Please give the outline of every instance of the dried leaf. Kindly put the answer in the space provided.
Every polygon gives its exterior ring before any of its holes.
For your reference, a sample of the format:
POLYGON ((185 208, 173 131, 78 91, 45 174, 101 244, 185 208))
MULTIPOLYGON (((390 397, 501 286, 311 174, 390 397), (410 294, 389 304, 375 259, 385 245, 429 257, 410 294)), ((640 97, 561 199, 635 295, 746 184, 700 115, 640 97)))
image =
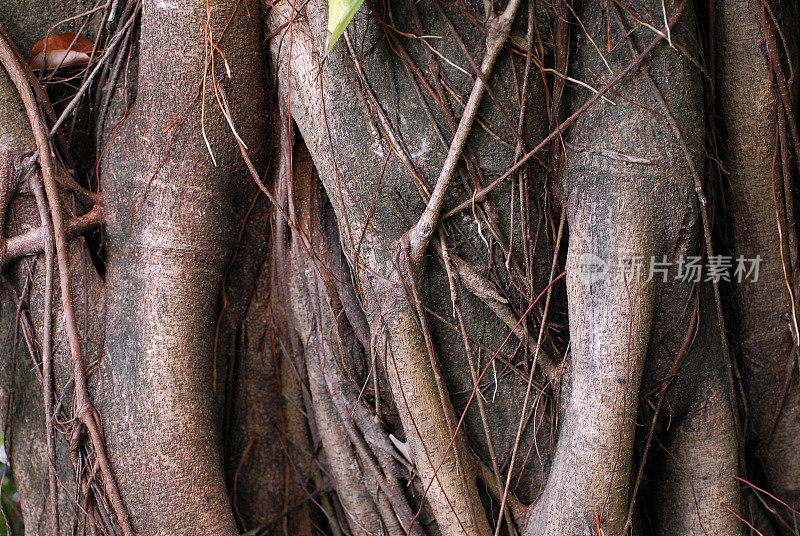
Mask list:
POLYGON ((94 44, 83 36, 73 33, 51 34, 46 40, 46 47, 44 39, 39 41, 34 45, 30 55, 29 64, 33 70, 52 69, 59 67, 67 67, 88 64, 94 44))

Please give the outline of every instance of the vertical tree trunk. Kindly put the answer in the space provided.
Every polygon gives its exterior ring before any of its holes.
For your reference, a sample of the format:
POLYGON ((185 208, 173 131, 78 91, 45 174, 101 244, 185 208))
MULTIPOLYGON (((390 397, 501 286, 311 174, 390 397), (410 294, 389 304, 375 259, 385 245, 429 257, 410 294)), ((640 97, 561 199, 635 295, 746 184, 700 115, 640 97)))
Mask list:
MULTIPOLYGON (((718 99, 725 142, 721 150, 730 190, 729 205, 735 255, 750 259, 761 258, 758 280, 740 283, 735 294, 743 360, 743 374, 758 459, 774 493, 796 508, 800 505, 800 453, 796 447, 800 426, 800 390, 796 381, 790 381, 798 351, 792 333, 798 314, 787 285, 796 285, 796 244, 790 247, 794 226, 787 227, 788 218, 794 219, 795 207, 785 193, 794 190, 796 181, 783 173, 782 158, 791 158, 785 151, 794 138, 777 141, 779 115, 785 113, 769 63, 769 55, 779 62, 783 52, 775 46, 788 46, 790 51, 797 51, 796 6, 792 3, 779 2, 775 9, 777 20, 762 14, 761 1, 751 4, 732 1, 717 2, 716 28, 718 99), (767 17, 769 29, 776 23, 784 27, 785 45, 775 41, 768 47, 764 39, 763 16, 767 17)), ((790 136, 787 124, 781 136, 790 136)))
POLYGON ((137 531, 144 535, 184 533, 237 534, 224 480, 219 431, 224 387, 224 363, 214 361, 214 351, 221 285, 255 188, 220 108, 229 99, 233 123, 247 147, 258 148, 265 131, 265 105, 262 80, 259 6, 252 2, 145 2, 143 11, 136 104, 105 157, 101 184, 107 200, 106 231, 109 300, 103 387, 109 397, 102 406, 110 450, 137 531), (219 79, 227 99, 213 86, 219 79), (224 80, 228 66, 233 77, 224 80))

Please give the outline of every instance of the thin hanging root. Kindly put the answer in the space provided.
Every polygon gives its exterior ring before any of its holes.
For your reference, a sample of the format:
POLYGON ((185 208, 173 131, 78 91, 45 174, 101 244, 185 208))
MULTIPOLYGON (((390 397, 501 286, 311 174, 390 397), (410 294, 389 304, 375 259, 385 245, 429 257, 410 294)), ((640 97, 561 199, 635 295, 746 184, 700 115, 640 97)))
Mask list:
POLYGON ((777 53, 777 39, 775 35, 775 30, 767 23, 765 10, 769 4, 764 0, 761 0, 761 10, 756 10, 761 21, 764 34, 767 56, 768 66, 772 70, 775 82, 777 86, 775 90, 776 95, 786 115, 789 130, 792 136, 794 149, 800 159, 800 137, 792 103, 791 91, 786 81, 786 77, 781 63, 779 58, 776 58, 777 53))
MULTIPOLYGON (((397 519, 401 524, 405 523, 405 529, 408 535, 422 536, 423 531, 419 524, 413 524, 416 518, 412 512, 400 490, 391 479, 387 478, 381 468, 379 463, 372 454, 364 438, 358 431, 352 416, 349 411, 342 402, 342 396, 335 396, 336 390, 332 388, 330 394, 354 448, 357 452, 366 469, 376 481, 398 515, 397 519)), ((290 229, 297 235, 299 244, 304 248, 303 253, 310 259, 315 258, 310 247, 312 241, 303 228, 297 225, 295 219, 290 216, 261 179, 250 158, 245 145, 239 138, 235 137, 243 159, 252 177, 259 188, 267 197, 290 229)), ((231 115, 227 95, 221 85, 218 89, 221 99, 221 106, 224 114, 231 115)), ((235 132, 235 126, 230 119, 229 125, 235 132)))
MULTIPOLYGON (((532 369, 534 368, 537 361, 543 340, 548 312, 552 293, 552 285, 554 280, 560 246, 567 214, 567 210, 563 208, 560 220, 559 227, 553 251, 553 256, 550 274, 543 315, 536 345, 534 352, 533 365, 532 369)), ((505 505, 511 485, 511 480, 521 437, 526 421, 525 416, 526 414, 533 381, 533 370, 532 370, 529 379, 520 416, 519 425, 515 439, 505 485, 501 502, 501 512, 505 505)), ((499 536, 500 524, 498 519, 497 528, 495 532, 495 536, 499 536)))
MULTIPOLYGON (((799 331, 797 319, 796 302, 790 278, 790 274, 785 257, 785 251, 783 226, 780 214, 780 206, 778 200, 776 189, 776 164, 778 159, 781 136, 781 132, 776 132, 775 142, 775 150, 773 154, 773 158, 771 176, 772 196, 775 210, 776 224, 776 228, 778 236, 778 248, 780 253, 781 265, 785 284, 788 293, 791 306, 792 333, 796 347, 800 343, 799 331)), ((788 176, 784 175, 784 181, 788 176)))
POLYGON ((70 350, 74 364, 75 400, 76 417, 87 430, 103 477, 103 484, 119 523, 125 536, 135 536, 111 471, 98 421, 99 417, 89 398, 87 389, 81 339, 78 329, 72 298, 72 285, 69 273, 69 262, 62 210, 55 174, 54 158, 50 147, 47 128, 28 79, 32 74, 26 71, 26 66, 15 46, 9 41, 4 27, 0 24, 0 61, 14 83, 24 104, 34 136, 39 154, 39 160, 54 228, 55 246, 58 262, 62 304, 70 350))
MULTIPOLYGON (((450 260, 449 252, 447 248, 443 230, 439 229, 439 245, 447 273, 454 315, 457 319, 469 366, 474 388, 480 390, 477 371, 468 334, 461 309, 458 303, 458 294, 455 279, 450 260)), ((501 481, 500 470, 490 429, 490 425, 482 396, 478 396, 477 401, 487 444, 492 465, 492 476, 499 491, 501 487, 501 481)), ((516 532, 510 510, 506 510, 501 502, 501 517, 505 515, 508 529, 514 536, 516 532)), ((498 519, 498 531, 501 523, 498 519)))
MULTIPOLYGON (((797 233, 794 220, 793 186, 789 166, 789 155, 787 139, 787 132, 791 132, 796 158, 800 156, 800 143, 789 90, 779 57, 776 60, 777 48, 775 30, 784 37, 768 3, 762 0, 760 16, 765 39, 767 62, 774 78, 772 91, 776 101, 777 123, 778 132, 776 138, 776 159, 778 145, 780 148, 787 220, 786 227, 792 272, 796 277, 798 269, 797 233), (768 25, 766 14, 768 8, 776 29, 774 30, 768 25)), ((800 330, 798 326, 795 294, 788 280, 786 265, 784 258, 783 235, 775 190, 775 166, 773 162, 773 197, 775 202, 780 244, 781 261, 791 302, 795 345, 800 347, 800 330)), ((791 61, 789 62, 790 78, 793 77, 791 61)))
POLYGON ((647 436, 645 446, 631 493, 629 506, 622 534, 627 535, 632 525, 634 509, 639 487, 642 481, 648 454, 650 450, 658 419, 667 390, 675 376, 683 360, 690 348, 697 331, 700 305, 699 296, 695 294, 691 321, 682 345, 677 354, 676 358, 671 366, 665 382, 661 387, 649 430, 647 436))
MULTIPOLYGON (((529 347, 532 353, 536 354, 536 345, 527 334, 505 298, 502 297, 494 286, 489 280, 482 276, 468 263, 453 253, 449 252, 450 260, 462 284, 474 295, 480 299, 496 314, 498 318, 510 328, 518 339, 529 347)), ((549 381, 554 382, 558 379, 558 367, 550 356, 545 353, 540 349, 537 363, 549 381)), ((434 247, 441 252, 441 246, 434 242, 434 247)))
POLYGON ((45 428, 47 452, 49 460, 48 468, 49 486, 49 515, 51 531, 54 536, 59 536, 58 489, 56 466, 55 433, 53 426, 53 353, 52 318, 54 263, 54 244, 52 224, 47 204, 47 199, 41 183, 36 173, 31 173, 30 184, 35 196, 39 211, 43 234, 41 242, 45 253, 45 280, 44 311, 42 345, 42 377, 45 417, 45 428))
MULTIPOLYGON (((141 11, 141 3, 138 3, 134 12, 108 45, 92 71, 83 83, 78 91, 55 122, 48 136, 52 137, 59 129, 69 115, 76 108, 84 94, 91 86, 91 82, 100 71, 104 64, 110 57, 125 35, 141 11)), ((4 40, 11 42, 9 36, 4 27, 0 31, 4 40)), ((48 102, 45 106, 51 110, 53 109, 48 102)), ((29 80, 34 79, 31 72, 29 80)), ((22 65, 27 65, 23 61, 22 65)), ((39 92, 37 87, 36 91, 39 92)))
MULTIPOLYGON (((606 67, 611 75, 614 75, 614 72, 611 68, 606 59, 590 34, 586 29, 583 23, 577 14, 569 3, 565 1, 563 3, 571 12, 573 16, 578 22, 582 29, 584 34, 588 39, 591 43, 593 47, 597 52, 606 67)), ((665 23, 667 26, 667 31, 669 31, 669 27, 665 16, 665 23)))
MULTIPOLYGON (((484 376, 499 355, 505 345, 511 338, 516 327, 516 325, 499 346, 499 347, 485 366, 475 382, 476 386, 471 391, 470 396, 462 412, 454 432, 451 436, 448 444, 444 451, 444 455, 441 462, 436 467, 433 473, 430 483, 427 485, 423 494, 423 499, 427 494, 436 478, 443 466, 447 455, 451 449, 455 448, 455 443, 459 437, 458 434, 463 426, 466 415, 472 402, 478 394, 478 388, 484 376)), ((539 301, 555 283, 563 278, 568 273, 564 271, 555 278, 534 300, 522 316, 517 325, 520 325, 531 312, 539 301)))

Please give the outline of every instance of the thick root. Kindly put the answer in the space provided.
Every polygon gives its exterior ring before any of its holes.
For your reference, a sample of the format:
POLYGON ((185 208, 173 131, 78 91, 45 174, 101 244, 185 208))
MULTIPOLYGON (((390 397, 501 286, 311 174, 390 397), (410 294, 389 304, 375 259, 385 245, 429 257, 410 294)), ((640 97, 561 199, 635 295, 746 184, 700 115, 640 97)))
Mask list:
MULTIPOLYGON (((793 216, 795 208, 783 192, 791 192, 794 179, 781 173, 781 152, 777 152, 776 125, 781 101, 766 81, 771 78, 760 8, 748 3, 726 0, 717 3, 716 31, 719 116, 724 117, 721 132, 727 141, 722 148, 722 159, 732 196, 730 202, 734 254, 749 259, 760 258, 758 281, 743 281, 734 293, 743 361, 742 374, 752 419, 757 454, 772 493, 796 508, 800 508, 800 451, 797 447, 797 439, 800 435, 800 388, 789 364, 798 357, 793 337, 797 314, 783 273, 796 269, 796 251, 790 254, 789 245, 794 229, 787 229, 787 217, 793 216)), ((792 2, 779 2, 776 8, 779 23, 789 28, 796 19, 792 2)), ((797 48, 797 32, 786 30, 784 35, 791 50, 797 48)), ((791 144, 788 126, 784 123, 784 146, 791 144)), ((772 53, 779 64, 783 60, 772 42, 772 53)))
MULTIPOLYGON (((222 83, 239 136, 256 148, 265 130, 263 94, 252 87, 260 72, 258 4, 232 1, 216 3, 207 14, 207 3, 201 0, 174 4, 152 1, 143 5, 137 102, 105 156, 101 184, 107 198, 108 296, 107 342, 104 363, 104 387, 110 398, 101 406, 111 455, 138 535, 177 534, 237 535, 224 477, 219 435, 224 383, 214 358, 219 292, 236 243, 236 237, 256 190, 241 162, 241 154, 216 100, 218 72, 211 73, 210 55, 215 50, 207 40, 225 33, 225 39, 213 44, 223 49, 234 78, 222 83)), ((215 56, 215 65, 222 69, 222 59, 215 56)))

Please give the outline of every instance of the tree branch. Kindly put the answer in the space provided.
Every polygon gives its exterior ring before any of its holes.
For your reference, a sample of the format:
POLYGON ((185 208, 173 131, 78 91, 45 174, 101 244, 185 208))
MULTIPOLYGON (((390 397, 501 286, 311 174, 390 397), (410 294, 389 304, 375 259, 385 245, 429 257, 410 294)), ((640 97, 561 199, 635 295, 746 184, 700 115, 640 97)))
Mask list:
MULTIPOLYGON (((44 252, 42 229, 41 227, 10 238, 5 241, 5 249, 0 260, 0 269, 4 269, 15 261, 25 256, 44 252)), ((68 219, 63 222, 63 228, 66 239, 71 240, 101 225, 103 217, 103 207, 99 204, 95 204, 93 208, 86 214, 68 219)))
POLYGON ((409 231, 410 255, 411 265, 416 269, 420 264, 433 234, 439 222, 446 192, 454 174, 473 124, 495 62, 506 41, 517 10, 521 0, 511 0, 502 14, 487 23, 486 52, 481 65, 480 71, 471 92, 433 192, 420 219, 409 231))

